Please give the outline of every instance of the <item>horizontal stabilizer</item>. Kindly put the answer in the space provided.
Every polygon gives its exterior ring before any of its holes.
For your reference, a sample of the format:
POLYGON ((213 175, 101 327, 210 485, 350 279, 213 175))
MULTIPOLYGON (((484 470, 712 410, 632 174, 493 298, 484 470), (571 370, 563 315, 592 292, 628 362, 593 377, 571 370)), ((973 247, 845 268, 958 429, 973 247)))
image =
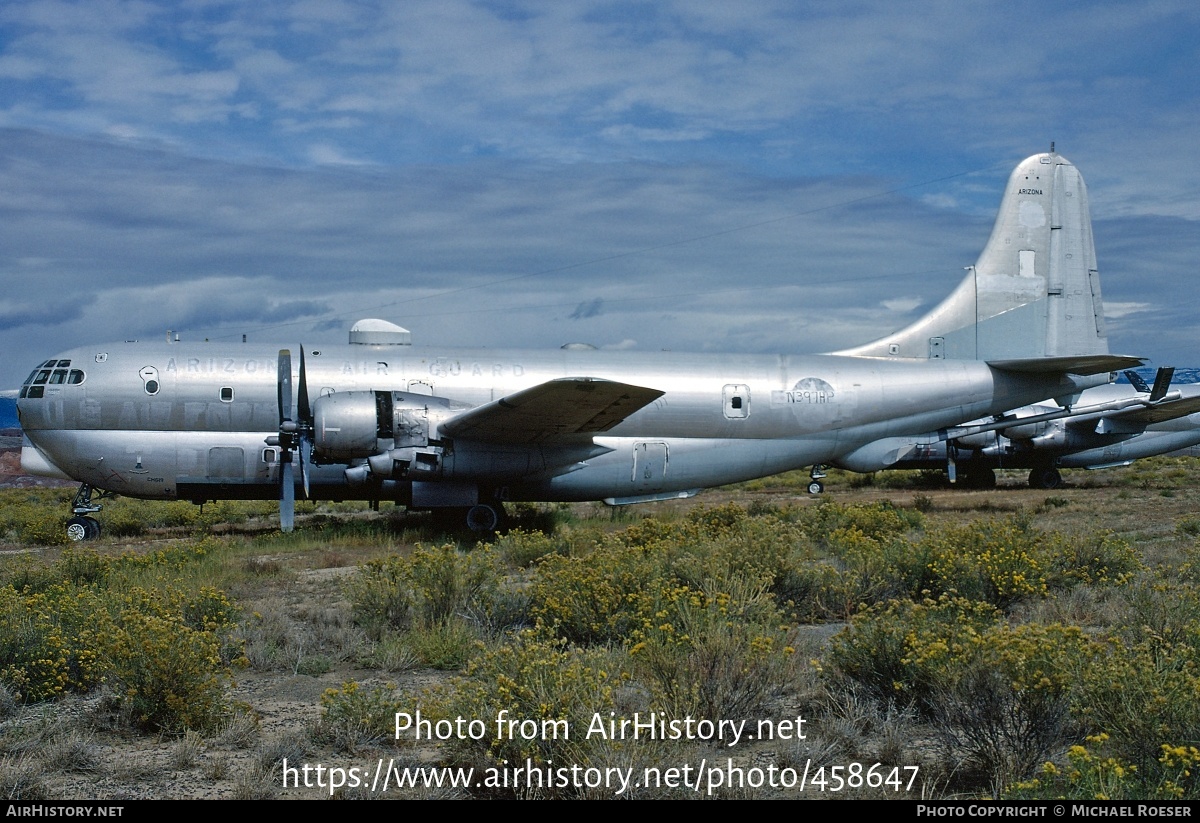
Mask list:
POLYGON ((515 393, 457 416, 441 425, 439 431, 444 437, 459 437, 499 443, 538 443, 569 436, 597 434, 610 430, 631 415, 663 395, 663 391, 612 381, 587 377, 573 377, 552 380, 515 393))
POLYGON ((1122 370, 1142 365, 1145 358, 1104 354, 1044 357, 1008 360, 988 360, 987 365, 1000 370, 1028 374, 1050 374, 1057 373, 1083 375, 1091 375, 1122 370))

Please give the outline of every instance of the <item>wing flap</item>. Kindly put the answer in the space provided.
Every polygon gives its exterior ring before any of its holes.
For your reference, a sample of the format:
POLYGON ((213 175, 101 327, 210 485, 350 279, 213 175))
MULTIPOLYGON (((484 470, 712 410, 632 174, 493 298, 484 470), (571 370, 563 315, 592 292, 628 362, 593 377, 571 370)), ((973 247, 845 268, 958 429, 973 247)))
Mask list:
POLYGON ((602 379, 586 377, 571 377, 552 380, 467 411, 442 424, 439 429, 442 435, 495 442, 532 444, 578 435, 598 434, 610 430, 634 413, 664 395, 663 391, 602 379))

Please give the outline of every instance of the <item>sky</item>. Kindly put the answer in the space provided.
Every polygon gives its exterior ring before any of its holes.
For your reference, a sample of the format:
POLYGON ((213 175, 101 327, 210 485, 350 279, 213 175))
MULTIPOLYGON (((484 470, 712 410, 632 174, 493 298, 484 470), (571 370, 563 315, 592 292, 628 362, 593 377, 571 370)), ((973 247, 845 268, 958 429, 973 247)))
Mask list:
POLYGON ((0 19, 0 390, 16 388, 35 364, 75 345, 127 339, 241 340, 307 344, 344 342, 354 320, 376 316, 409 328, 417 345, 546 348, 573 342, 644 351, 822 352, 865 342, 910 323, 952 290, 986 242, 1007 175, 1019 160, 1055 145, 1088 181, 1111 351, 1148 357, 1154 365, 1198 365, 1197 263, 1200 258, 1200 5, 1186 0, 1131 2, 706 2, 564 2, 189 0, 178 2, 4 0, 0 19))

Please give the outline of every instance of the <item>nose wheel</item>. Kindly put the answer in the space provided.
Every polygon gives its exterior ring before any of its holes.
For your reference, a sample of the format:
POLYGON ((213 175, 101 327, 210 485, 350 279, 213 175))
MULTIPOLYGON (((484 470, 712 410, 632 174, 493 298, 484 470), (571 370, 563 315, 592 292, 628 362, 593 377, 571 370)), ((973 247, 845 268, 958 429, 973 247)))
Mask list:
POLYGON ((820 481, 827 476, 823 469, 823 465, 813 465, 810 471, 810 482, 807 487, 807 490, 810 495, 818 495, 822 494, 824 490, 824 484, 820 481))
POLYGON ((73 542, 98 539, 101 534, 101 527, 99 522, 93 518, 85 516, 76 516, 68 520, 66 530, 68 539, 73 542))
MULTIPOLYGON (((91 486, 85 483, 80 486, 71 504, 73 516, 66 523, 66 534, 68 539, 73 542, 98 539, 101 534, 101 527, 99 522, 89 515, 100 510, 102 505, 93 501, 93 490, 91 486)), ((110 496, 108 492, 99 492, 95 498, 100 499, 110 496)))

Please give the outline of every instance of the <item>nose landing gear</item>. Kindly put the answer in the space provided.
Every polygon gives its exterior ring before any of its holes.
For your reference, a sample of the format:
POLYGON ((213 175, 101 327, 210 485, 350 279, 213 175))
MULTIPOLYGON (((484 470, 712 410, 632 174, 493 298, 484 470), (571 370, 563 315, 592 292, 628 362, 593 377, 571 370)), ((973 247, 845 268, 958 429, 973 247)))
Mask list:
MULTIPOLYGON (((82 483, 71 504, 73 516, 67 521, 66 530, 68 539, 73 542, 98 539, 101 534, 101 525, 91 514, 97 512, 103 507, 98 503, 94 503, 92 498, 93 490, 90 485, 82 483)), ((97 500, 110 496, 108 492, 101 492, 96 495, 97 500)))
POLYGON ((821 480, 827 476, 822 465, 816 464, 811 467, 810 474, 810 482, 807 487, 808 494, 817 495, 822 494, 824 490, 824 486, 821 480))

